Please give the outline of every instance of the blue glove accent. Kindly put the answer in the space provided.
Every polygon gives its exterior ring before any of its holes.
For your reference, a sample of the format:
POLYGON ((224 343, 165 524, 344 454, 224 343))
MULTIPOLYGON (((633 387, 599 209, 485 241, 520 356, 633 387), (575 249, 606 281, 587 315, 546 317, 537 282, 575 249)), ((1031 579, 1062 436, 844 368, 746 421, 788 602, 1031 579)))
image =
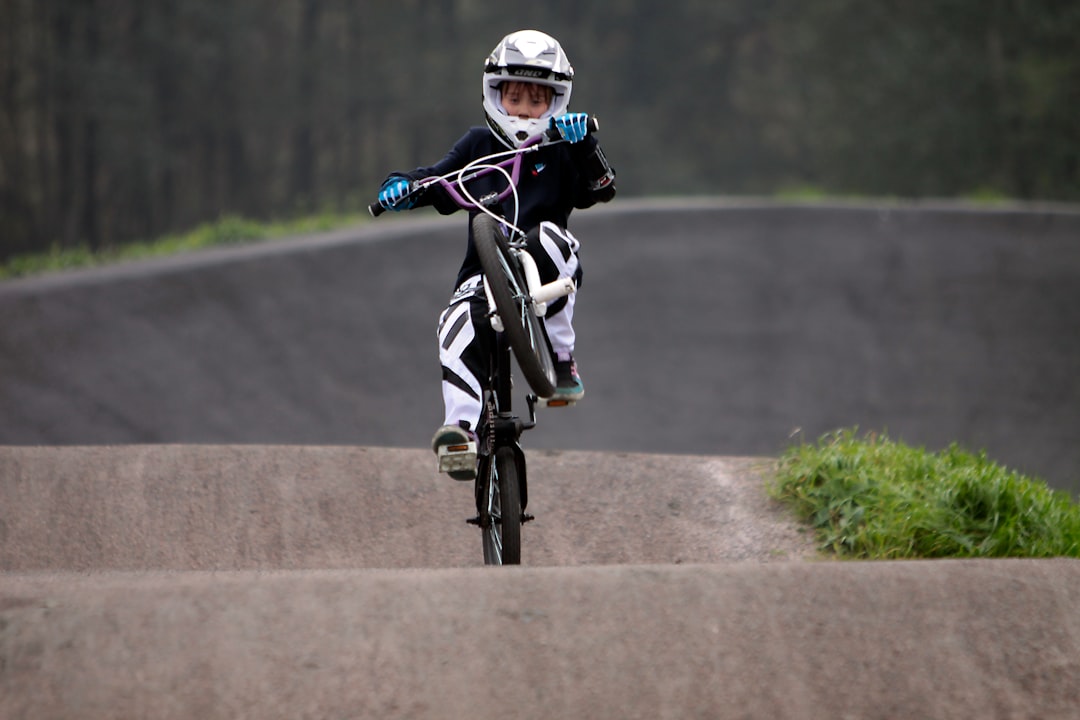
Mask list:
POLYGON ((411 182, 404 177, 396 176, 388 179, 381 187, 378 196, 378 202, 384 209, 392 211, 399 211, 411 209, 415 204, 415 199, 407 197, 411 189, 411 182))
POLYGON ((563 139, 570 143, 576 143, 585 138, 588 132, 587 125, 588 115, 585 113, 567 113, 552 119, 552 124, 556 128, 563 139))

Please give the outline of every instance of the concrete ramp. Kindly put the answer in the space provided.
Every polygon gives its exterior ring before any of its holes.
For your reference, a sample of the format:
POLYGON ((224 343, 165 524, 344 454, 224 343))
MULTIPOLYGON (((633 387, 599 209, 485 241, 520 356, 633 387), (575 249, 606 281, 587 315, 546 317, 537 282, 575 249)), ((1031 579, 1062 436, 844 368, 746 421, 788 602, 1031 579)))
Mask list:
POLYGON ((482 568, 478 531, 462 521, 471 512, 471 487, 435 475, 429 451, 355 447, 172 446, 0 447, 0 712, 2 720, 153 718, 769 718, 1076 718, 1080 697, 1080 562, 1064 560, 864 563, 816 561, 812 542, 763 491, 771 463, 767 459, 530 451, 530 509, 538 518, 524 529, 526 567, 482 568))
MULTIPOLYGON (((472 485, 437 475, 431 450, 352 447, 238 446, 0 447, 0 568, 8 571, 279 570, 285 569, 462 567, 483 565, 479 530, 464 521, 476 514, 472 485)), ((529 451, 529 510, 537 519, 523 527, 523 562, 530 566, 629 563, 706 563, 734 560, 771 561, 813 556, 813 541, 764 493, 764 477, 774 463, 768 459, 529 451)))
POLYGON ((650 718, 1025 718, 1072 720, 1080 707, 1080 564, 1068 561, 941 562, 916 563, 794 563, 491 569, 251 572, 95 575, 56 580, 35 575, 5 577, 0 601, 0 716, 13 720, 61 718, 650 718))

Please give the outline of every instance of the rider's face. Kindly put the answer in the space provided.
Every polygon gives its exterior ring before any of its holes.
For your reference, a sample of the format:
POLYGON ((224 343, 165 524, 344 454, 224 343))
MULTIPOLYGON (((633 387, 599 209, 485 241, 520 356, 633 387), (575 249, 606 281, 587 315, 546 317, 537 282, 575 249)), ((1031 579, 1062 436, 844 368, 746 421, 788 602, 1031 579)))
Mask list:
POLYGON ((532 119, 539 118, 549 109, 552 91, 550 87, 527 82, 513 81, 506 81, 501 86, 501 103, 508 115, 524 119, 532 119))

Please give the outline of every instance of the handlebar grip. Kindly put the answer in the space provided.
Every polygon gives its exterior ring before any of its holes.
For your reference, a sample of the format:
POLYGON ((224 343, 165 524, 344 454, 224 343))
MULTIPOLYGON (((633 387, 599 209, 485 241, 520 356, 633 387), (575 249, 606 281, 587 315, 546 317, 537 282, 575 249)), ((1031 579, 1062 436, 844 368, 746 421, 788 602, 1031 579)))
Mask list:
MULTIPOLYGON (((406 198, 412 198, 409 204, 401 208, 403 210, 413 208, 426 188, 423 182, 416 182, 410 181, 410 190, 403 196, 397 199, 399 203, 406 198)), ((368 211, 373 218, 377 217, 387 211, 379 202, 368 204, 368 211)))
MULTIPOLYGON (((587 129, 589 134, 599 131, 599 122, 596 116, 590 115, 587 119, 586 123, 587 129)), ((555 127, 549 127, 545 132, 547 139, 554 141, 555 140, 559 140, 561 136, 555 127)))

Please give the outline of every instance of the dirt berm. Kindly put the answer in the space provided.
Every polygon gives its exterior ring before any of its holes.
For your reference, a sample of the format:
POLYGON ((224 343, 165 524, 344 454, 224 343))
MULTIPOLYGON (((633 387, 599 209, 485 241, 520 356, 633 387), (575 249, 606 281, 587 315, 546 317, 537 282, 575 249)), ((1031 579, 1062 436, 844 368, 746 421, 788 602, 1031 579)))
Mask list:
POLYGON ((817 560, 811 542, 763 492, 771 461, 764 459, 537 451, 530 453, 530 509, 538 518, 526 527, 524 568, 479 568, 479 533, 463 521, 470 513, 470 487, 435 475, 429 451, 354 447, 150 446, 0 449, 0 718, 574 718, 1076 718, 1080 699, 1080 564, 1068 560, 859 563, 817 560))

